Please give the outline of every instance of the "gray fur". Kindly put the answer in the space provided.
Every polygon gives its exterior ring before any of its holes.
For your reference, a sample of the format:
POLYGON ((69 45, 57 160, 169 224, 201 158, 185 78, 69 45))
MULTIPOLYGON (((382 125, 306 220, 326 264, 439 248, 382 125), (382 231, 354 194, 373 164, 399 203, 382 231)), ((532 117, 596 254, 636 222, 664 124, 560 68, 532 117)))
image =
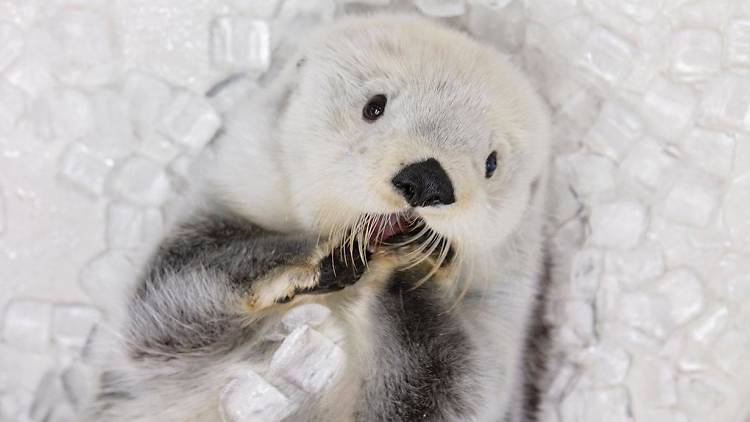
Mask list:
POLYGON ((414 17, 353 18, 315 37, 301 68, 292 60, 279 80, 231 114, 219 153, 221 169, 207 187, 206 205, 191 213, 169 233, 149 263, 130 298, 122 333, 121 361, 108 363, 94 419, 112 421, 218 421, 219 393, 230 379, 249 367, 263 376, 279 343, 265 335, 287 310, 304 301, 317 300, 332 308, 333 324, 344 330, 345 372, 319 395, 307 399, 288 421, 399 421, 403 420, 519 422, 533 420, 533 411, 524 408, 535 399, 531 379, 539 365, 526 366, 531 345, 542 269, 541 230, 546 191, 547 115, 527 82, 506 60, 468 38, 414 17), (392 176, 406 163, 435 157, 444 168, 456 190, 456 203, 440 207, 411 209, 457 254, 422 284, 426 264, 410 267, 403 261, 407 251, 394 247, 356 258, 331 233, 351 225, 363 213, 393 214, 409 208, 391 185, 392 176), (361 123, 361 103, 379 92, 389 92, 395 101, 378 124, 361 123), (490 151, 497 151, 500 171, 491 179, 484 178, 484 162, 490 151))

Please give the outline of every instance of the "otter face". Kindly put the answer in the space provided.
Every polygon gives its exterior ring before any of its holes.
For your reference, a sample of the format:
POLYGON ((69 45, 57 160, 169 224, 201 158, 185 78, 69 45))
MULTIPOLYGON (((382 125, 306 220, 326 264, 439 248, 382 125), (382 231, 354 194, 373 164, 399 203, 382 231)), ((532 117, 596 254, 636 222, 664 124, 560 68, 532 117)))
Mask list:
POLYGON ((295 83, 278 126, 282 165, 286 175, 293 212, 306 229, 324 236, 353 230, 364 235, 372 245, 407 232, 436 244, 444 239, 459 249, 487 249, 502 242, 517 225, 529 201, 530 187, 546 159, 544 110, 522 76, 503 57, 463 35, 418 18, 390 16, 346 19, 309 42, 303 62, 295 71, 295 83))

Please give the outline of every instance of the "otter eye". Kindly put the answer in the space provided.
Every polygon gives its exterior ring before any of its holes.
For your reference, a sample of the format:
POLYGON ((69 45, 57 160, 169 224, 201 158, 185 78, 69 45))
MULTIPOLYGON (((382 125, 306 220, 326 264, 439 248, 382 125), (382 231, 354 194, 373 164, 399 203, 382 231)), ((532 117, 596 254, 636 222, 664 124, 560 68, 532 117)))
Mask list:
POLYGON ((369 99, 367 103, 363 109, 363 118, 367 121, 373 122, 378 119, 383 115, 387 101, 386 95, 378 94, 369 99))
POLYGON ((485 177, 489 179, 490 178, 491 178, 496 170, 497 166, 497 160, 496 155, 497 155, 495 151, 493 151, 488 157, 486 161, 485 168, 485 177))

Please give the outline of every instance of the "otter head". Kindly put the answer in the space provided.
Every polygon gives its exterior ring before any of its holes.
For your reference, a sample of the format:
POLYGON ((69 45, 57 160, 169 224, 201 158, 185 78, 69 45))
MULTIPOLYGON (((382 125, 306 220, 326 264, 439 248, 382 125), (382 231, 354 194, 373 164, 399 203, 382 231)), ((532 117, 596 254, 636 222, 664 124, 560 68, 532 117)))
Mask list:
POLYGON ((325 236, 351 232, 363 234, 371 245, 408 232, 414 234, 413 238, 466 250, 488 250, 503 242, 519 223, 528 204, 532 184, 539 175, 546 159, 546 114, 525 79, 504 57, 462 34, 417 17, 400 16, 350 17, 315 35, 300 49, 302 55, 291 64, 279 84, 285 84, 287 95, 274 131, 288 202, 295 220, 306 230, 325 236))

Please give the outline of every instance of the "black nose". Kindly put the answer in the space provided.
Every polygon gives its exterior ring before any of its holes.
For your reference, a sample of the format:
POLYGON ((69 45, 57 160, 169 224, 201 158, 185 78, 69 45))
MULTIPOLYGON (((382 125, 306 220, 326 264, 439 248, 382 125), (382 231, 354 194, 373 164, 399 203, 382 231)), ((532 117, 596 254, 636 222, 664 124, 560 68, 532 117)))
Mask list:
POLYGON ((437 160, 432 158, 425 161, 409 164, 398 172, 392 180, 393 185, 399 190, 409 204, 414 207, 420 207, 451 204, 455 202, 454 192, 452 184, 447 174, 437 160))

